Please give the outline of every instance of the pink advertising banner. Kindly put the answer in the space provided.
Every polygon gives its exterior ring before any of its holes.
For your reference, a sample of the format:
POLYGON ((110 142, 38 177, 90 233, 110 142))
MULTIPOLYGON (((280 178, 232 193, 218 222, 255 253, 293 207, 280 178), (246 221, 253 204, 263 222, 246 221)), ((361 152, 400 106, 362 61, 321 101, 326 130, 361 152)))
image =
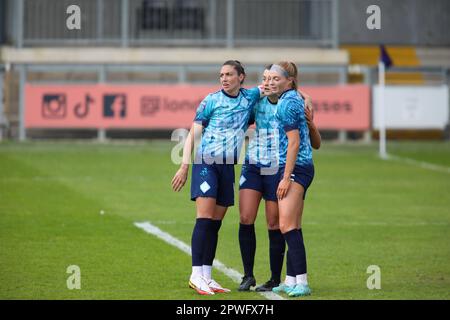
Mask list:
POLYGON ((371 102, 370 87, 366 85, 339 85, 337 86, 319 86, 303 87, 300 89, 311 96, 314 107, 314 121, 319 129, 342 130, 347 130, 362 131, 369 130, 371 126, 371 120, 370 116, 371 112, 371 102))
MULTIPOLYGON (((27 84, 25 88, 25 128, 83 128, 104 129, 119 128, 142 129, 163 129, 186 128, 190 127, 198 105, 207 94, 219 90, 219 86, 173 85, 117 85, 105 84, 83 85, 45 85, 27 84)), ((360 85, 348 85, 344 86, 316 87, 303 87, 302 89, 313 97, 313 102, 315 110, 315 121, 319 129, 366 130, 370 128, 370 91, 368 86, 360 85)))

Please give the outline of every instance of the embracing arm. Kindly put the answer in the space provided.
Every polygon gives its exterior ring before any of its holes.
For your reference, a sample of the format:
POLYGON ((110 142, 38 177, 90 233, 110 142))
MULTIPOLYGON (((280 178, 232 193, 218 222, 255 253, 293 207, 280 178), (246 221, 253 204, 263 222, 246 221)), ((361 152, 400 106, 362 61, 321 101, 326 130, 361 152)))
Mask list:
POLYGON ((310 137, 311 146, 315 149, 319 149, 321 145, 321 137, 320 133, 315 124, 313 121, 313 111, 311 107, 311 109, 307 106, 305 110, 305 116, 306 118, 309 131, 310 137))
POLYGON ((307 94, 304 92, 300 90, 300 95, 304 98, 305 104, 305 115, 309 131, 311 146, 315 149, 319 149, 321 145, 321 136, 313 120, 314 116, 314 114, 311 97, 307 94))

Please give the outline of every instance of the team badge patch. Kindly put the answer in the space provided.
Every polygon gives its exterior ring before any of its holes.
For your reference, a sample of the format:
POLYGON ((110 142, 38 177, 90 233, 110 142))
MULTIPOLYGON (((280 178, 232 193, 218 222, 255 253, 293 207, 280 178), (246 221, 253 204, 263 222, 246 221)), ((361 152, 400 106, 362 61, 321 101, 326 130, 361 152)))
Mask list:
POLYGON ((203 193, 205 193, 211 188, 209 184, 206 181, 204 182, 200 185, 200 188, 203 193))

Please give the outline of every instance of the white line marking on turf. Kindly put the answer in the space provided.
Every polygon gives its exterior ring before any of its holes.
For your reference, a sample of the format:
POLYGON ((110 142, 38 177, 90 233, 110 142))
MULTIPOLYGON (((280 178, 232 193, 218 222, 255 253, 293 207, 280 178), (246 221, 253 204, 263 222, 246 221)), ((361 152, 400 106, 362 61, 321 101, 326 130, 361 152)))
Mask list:
POLYGON ((427 169, 440 172, 450 173, 450 167, 443 166, 430 163, 416 160, 410 158, 402 157, 397 156, 388 154, 387 157, 390 160, 394 160, 404 162, 411 165, 415 165, 425 169, 427 169))
MULTIPOLYGON (((163 231, 149 222, 135 222, 134 225, 148 233, 153 235, 159 238, 169 244, 176 247, 191 256, 191 247, 185 243, 169 234, 169 233, 163 231)), ((235 282, 239 284, 243 276, 242 274, 237 271, 233 269, 228 267, 218 260, 214 258, 213 266, 220 271, 230 278, 235 282)), ((272 292, 257 292, 266 298, 270 300, 286 300, 281 296, 272 292)))

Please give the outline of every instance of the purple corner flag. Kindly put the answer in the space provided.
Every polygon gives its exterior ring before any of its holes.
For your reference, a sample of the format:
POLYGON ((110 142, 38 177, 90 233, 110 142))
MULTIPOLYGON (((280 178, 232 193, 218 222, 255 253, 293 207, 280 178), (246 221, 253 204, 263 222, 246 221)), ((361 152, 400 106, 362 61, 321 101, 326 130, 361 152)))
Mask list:
POLYGON ((384 64, 386 69, 393 65, 393 62, 391 58, 387 52, 387 51, 384 45, 380 45, 380 62, 381 60, 384 64))

